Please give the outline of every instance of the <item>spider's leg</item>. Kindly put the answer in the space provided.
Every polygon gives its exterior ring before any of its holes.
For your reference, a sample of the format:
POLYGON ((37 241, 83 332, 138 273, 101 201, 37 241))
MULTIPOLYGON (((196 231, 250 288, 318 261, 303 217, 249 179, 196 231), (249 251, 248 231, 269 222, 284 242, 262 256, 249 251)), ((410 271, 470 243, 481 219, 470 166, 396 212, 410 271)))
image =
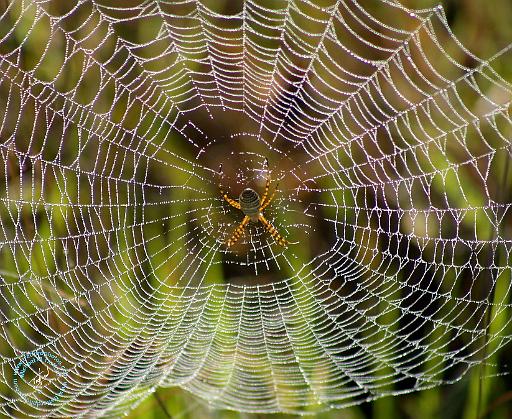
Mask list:
POLYGON ((250 220, 250 216, 245 216, 241 223, 239 225, 235 230, 232 236, 231 236, 229 240, 227 240, 226 244, 228 248, 235 244, 244 232, 245 228, 247 224, 250 220))
MULTIPOLYGON (((227 202, 233 207, 237 209, 241 209, 240 203, 230 198, 229 197, 224 191, 221 183, 219 182, 218 186, 222 197, 227 202)), ((223 176, 222 175, 222 163, 219 168, 219 175, 223 176)))
POLYGON ((259 209, 260 212, 264 210, 271 202, 274 199, 277 189, 279 185, 279 183, 277 183, 273 192, 271 196, 265 201, 267 202, 262 202, 262 203, 259 209))
POLYGON ((283 246, 286 246, 288 242, 282 237, 274 226, 261 214, 260 213, 259 219, 264 225, 268 231, 277 243, 283 246))
MULTIPOLYGON (((269 172, 267 176, 265 190, 260 202, 260 206, 263 206, 265 203, 268 193, 270 187, 271 177, 269 172)), ((268 172, 268 159, 266 158, 265 160, 265 164, 267 172, 268 172)))
POLYGON ((220 190, 221 194, 224 199, 227 202, 233 207, 240 210, 241 208, 240 203, 228 197, 228 196, 221 188, 220 190))

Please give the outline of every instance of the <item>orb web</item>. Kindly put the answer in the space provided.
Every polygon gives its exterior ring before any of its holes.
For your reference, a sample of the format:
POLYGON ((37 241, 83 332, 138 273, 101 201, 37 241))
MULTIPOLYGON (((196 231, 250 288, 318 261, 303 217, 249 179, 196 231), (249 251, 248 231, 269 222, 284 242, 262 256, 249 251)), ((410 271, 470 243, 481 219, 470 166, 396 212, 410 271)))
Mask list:
POLYGON ((244 411, 308 413, 357 404, 384 396, 415 391, 459 380, 473 367, 482 363, 510 341, 511 225, 511 83, 499 72, 510 59, 510 44, 488 60, 474 56, 452 35, 442 8, 410 11, 394 1, 245 0, 219 9, 221 3, 87 0, 76 3, 16 0, 0 4, 0 267, 2 383, 0 410, 4 415, 116 417, 134 407, 159 386, 181 386, 215 407, 244 411), (290 243, 281 247, 260 224, 250 224, 236 246, 227 249, 226 242, 242 219, 242 213, 224 202, 218 184, 235 200, 246 186, 262 194, 268 175, 277 194, 264 215, 290 243))

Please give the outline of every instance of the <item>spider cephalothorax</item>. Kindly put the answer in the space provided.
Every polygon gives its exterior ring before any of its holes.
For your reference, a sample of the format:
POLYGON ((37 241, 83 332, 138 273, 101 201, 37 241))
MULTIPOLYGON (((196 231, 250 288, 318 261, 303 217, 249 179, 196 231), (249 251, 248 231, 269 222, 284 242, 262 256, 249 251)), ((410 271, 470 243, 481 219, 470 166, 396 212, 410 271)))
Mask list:
MULTIPOLYGON (((235 230, 232 236, 226 242, 227 247, 234 245, 243 234, 246 226, 250 222, 261 222, 278 244, 284 246, 288 243, 279 233, 275 227, 263 216, 263 211, 270 203, 273 199, 277 188, 277 184, 269 199, 268 195, 271 179, 269 174, 266 181, 265 193, 261 199, 259 195, 253 188, 245 188, 240 195, 238 202, 232 199, 223 191, 221 183, 219 185, 220 191, 222 196, 231 206, 240 210, 244 213, 244 217, 242 221, 235 230)), ((266 167, 268 168, 268 160, 265 160, 266 167)))

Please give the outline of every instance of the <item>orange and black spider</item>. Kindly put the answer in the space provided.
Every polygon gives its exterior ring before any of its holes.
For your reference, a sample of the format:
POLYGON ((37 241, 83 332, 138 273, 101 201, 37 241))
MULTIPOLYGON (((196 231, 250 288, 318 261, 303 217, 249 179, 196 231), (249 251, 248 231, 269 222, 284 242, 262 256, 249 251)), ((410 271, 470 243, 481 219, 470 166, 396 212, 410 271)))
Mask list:
MULTIPOLYGON (((222 197, 233 207, 242 211, 245 216, 232 235, 225 243, 228 248, 235 244, 245 231, 246 225, 250 222, 261 222, 277 243, 285 247, 288 242, 281 236, 277 230, 264 216, 262 212, 270 203, 274 198, 277 188, 277 184, 269 199, 268 196, 271 180, 270 173, 266 181, 265 191, 262 199, 254 189, 250 188, 244 189, 240 195, 238 201, 232 199, 224 192, 221 184, 219 182, 219 187, 222 197)), ((265 164, 268 173, 268 160, 265 158, 265 164)), ((222 175, 222 164, 218 172, 222 175)))

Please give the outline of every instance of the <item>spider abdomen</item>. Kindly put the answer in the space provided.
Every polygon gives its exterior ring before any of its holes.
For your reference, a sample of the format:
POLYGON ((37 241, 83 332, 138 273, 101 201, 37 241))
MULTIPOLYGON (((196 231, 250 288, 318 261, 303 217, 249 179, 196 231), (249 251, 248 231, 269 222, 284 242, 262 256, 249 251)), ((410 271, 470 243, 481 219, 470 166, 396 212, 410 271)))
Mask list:
POLYGON ((260 201, 260 197, 256 191, 250 188, 246 188, 239 196, 240 209, 242 210, 244 214, 250 217, 252 221, 257 222, 260 214, 260 208, 261 204, 260 201))

